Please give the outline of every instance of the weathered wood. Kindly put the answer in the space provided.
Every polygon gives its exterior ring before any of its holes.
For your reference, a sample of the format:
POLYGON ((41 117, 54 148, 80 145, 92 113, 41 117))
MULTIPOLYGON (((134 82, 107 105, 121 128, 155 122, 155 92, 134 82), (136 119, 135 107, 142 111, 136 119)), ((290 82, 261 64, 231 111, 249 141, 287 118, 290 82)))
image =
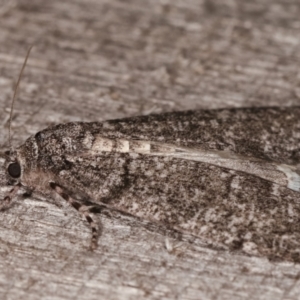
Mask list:
MULTIPOLYGON (((15 107, 13 125, 13 144, 18 145, 30 135, 51 124, 76 120, 89 121, 175 110, 224 107, 288 105, 300 104, 299 63, 299 27, 300 3, 274 0, 258 1, 160 0, 105 0, 49 1, 33 0, 9 1, 1 0, 0 5, 0 139, 1 151, 7 148, 7 124, 12 91, 29 45, 35 43, 20 89, 20 94, 15 107)), ((298 299, 300 291, 300 266, 289 263, 273 263, 264 259, 214 250, 186 242, 178 245, 176 239, 169 237, 166 250, 166 235, 151 230, 134 220, 102 217, 103 231, 98 248, 93 254, 87 250, 90 230, 66 204, 62 209, 34 197, 21 202, 21 198, 10 210, 0 214, 0 299, 144 299, 298 299)), ((0 174, 2 198, 6 190, 2 170, 0 174)))

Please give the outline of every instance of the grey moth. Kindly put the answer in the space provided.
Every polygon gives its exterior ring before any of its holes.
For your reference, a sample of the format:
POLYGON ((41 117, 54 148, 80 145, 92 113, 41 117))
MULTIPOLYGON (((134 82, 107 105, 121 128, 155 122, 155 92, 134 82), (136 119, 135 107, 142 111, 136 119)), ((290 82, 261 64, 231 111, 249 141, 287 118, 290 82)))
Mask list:
POLYGON ((92 248, 96 248, 97 236, 97 225, 93 220, 92 213, 107 209, 112 209, 163 225, 199 238, 208 244, 231 250, 239 250, 252 254, 266 256, 271 259, 279 259, 300 262, 300 224, 299 220, 300 212, 299 194, 300 186, 299 164, 300 126, 300 107, 282 108, 269 108, 245 108, 176 112, 89 123, 80 122, 61 124, 47 128, 28 138, 23 145, 7 153, 5 166, 8 184, 14 186, 2 203, 2 208, 7 207, 19 187, 23 187, 29 193, 34 192, 50 197, 57 193, 85 216, 92 229, 92 248))

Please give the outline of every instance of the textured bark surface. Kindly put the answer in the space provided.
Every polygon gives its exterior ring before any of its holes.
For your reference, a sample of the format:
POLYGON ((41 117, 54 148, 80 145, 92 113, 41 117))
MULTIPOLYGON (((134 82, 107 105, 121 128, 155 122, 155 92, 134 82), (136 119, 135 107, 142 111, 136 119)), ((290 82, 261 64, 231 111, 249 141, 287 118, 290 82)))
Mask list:
MULTIPOLYGON (((300 104, 299 44, 300 4, 292 1, 240 1, 178 0, 174 1, 144 0, 119 1, 115 0, 80 0, 52 1, 30 0, 10 1, 0 0, 0 139, 1 151, 8 148, 8 121, 13 88, 29 45, 35 43, 20 88, 20 94, 15 106, 13 122, 13 143, 18 146, 29 136, 50 125, 70 121, 101 121, 107 119, 186 109, 285 105, 290 106, 300 104)), ((67 204, 61 208, 43 199, 32 197, 23 201, 21 197, 9 211, 0 214, 0 299, 75 299, 175 299, 298 299, 300 291, 300 264, 270 262, 266 259, 210 249, 186 241, 178 244, 177 238, 162 229, 128 218, 101 217, 103 228, 98 249, 92 253, 88 251, 90 232, 88 227, 67 204)), ((7 192, 1 167, 1 197, 7 192)))

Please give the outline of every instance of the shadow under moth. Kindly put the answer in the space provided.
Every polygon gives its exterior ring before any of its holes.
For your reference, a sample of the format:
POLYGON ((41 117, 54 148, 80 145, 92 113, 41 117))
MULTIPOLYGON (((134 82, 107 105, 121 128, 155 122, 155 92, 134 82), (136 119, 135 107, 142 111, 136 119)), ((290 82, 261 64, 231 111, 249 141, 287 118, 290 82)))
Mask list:
POLYGON ((274 108, 244 108, 175 112, 90 123, 74 122, 49 127, 28 138, 24 144, 7 152, 5 165, 8 184, 14 186, 2 201, 1 209, 7 208, 20 187, 31 193, 39 193, 47 197, 53 197, 57 194, 67 201, 85 217, 92 230, 91 248, 97 247, 98 227, 92 215, 106 209, 116 210, 195 236, 210 245, 230 250, 240 250, 246 253, 275 259, 300 262, 300 202, 299 198, 300 182, 299 164, 300 160, 300 107, 274 108))

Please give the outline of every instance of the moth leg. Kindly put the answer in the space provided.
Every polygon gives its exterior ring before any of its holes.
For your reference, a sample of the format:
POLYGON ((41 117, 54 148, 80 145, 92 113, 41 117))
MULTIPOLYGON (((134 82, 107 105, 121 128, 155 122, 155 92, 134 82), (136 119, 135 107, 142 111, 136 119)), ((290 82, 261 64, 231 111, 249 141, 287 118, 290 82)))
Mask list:
POLYGON ((90 207, 87 206, 77 201, 70 196, 66 193, 64 191, 62 187, 57 184, 53 182, 50 182, 50 187, 71 205, 86 219, 90 226, 92 231, 92 235, 90 247, 93 250, 97 248, 97 245, 99 233, 99 229, 97 224, 93 219, 89 213, 90 207))
POLYGON ((4 202, 0 204, 0 211, 4 210, 8 207, 11 202, 13 198, 16 194, 20 187, 20 185, 15 185, 4 198, 3 201, 4 202))

